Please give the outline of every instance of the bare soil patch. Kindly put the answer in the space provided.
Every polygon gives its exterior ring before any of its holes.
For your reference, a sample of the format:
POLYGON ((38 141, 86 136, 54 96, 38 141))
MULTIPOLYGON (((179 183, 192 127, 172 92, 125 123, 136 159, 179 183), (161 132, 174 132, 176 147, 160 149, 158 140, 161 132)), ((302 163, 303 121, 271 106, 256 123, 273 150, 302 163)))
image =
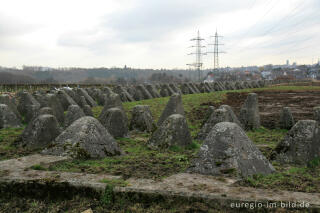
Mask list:
MULTIPOLYGON (((290 107, 294 117, 295 121, 309 119, 313 119, 313 107, 320 106, 320 91, 291 91, 293 90, 283 91, 273 90, 271 91, 256 91, 259 97, 259 108, 261 119, 261 124, 265 127, 271 129, 276 128, 278 124, 279 116, 280 112, 283 107, 290 107)), ((225 104, 230 105, 234 110, 237 115, 239 115, 240 109, 246 98, 248 94, 247 92, 239 93, 234 92, 226 93, 227 97, 220 105, 225 104)))

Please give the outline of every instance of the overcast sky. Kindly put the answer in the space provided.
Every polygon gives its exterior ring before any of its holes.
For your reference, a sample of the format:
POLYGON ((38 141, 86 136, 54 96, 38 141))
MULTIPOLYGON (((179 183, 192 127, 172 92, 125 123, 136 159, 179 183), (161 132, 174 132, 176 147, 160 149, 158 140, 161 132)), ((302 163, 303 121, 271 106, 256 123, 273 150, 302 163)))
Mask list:
MULTIPOLYGON (((194 62, 194 56, 186 55, 192 51, 190 39, 196 36, 197 30, 205 40, 204 45, 208 46, 207 51, 211 51, 210 36, 214 34, 217 28, 219 34, 223 35, 221 49, 227 53, 220 56, 220 66, 239 66, 272 64, 284 64, 287 59, 291 62, 295 61, 300 64, 316 62, 320 56, 320 0, 147 0, 4 0, 0 0, 0 66, 19 67, 23 65, 32 65, 56 67, 110 67, 114 66, 121 67, 125 65, 136 68, 187 68, 186 64, 194 62)), ((204 67, 210 69, 213 65, 213 54, 204 56, 204 67)))

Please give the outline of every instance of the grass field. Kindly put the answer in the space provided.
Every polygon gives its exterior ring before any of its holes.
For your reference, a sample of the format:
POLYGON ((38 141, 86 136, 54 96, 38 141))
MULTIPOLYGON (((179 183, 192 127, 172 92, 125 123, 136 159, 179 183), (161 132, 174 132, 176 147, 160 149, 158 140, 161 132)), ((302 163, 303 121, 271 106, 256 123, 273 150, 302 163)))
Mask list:
MULTIPOLYGON (((143 134, 137 134, 128 139, 119 139, 118 141, 122 149, 126 151, 127 155, 100 160, 76 160, 63 163, 50 168, 53 170, 101 173, 108 173, 121 175, 125 178, 132 177, 155 178, 162 178, 185 170, 189 166, 192 159, 196 154, 198 149, 201 145, 199 141, 194 140, 193 145, 189 150, 170 150, 166 152, 160 151, 152 151, 145 147, 149 135, 143 134)), ((319 191, 320 183, 320 174, 317 166, 311 169, 308 167, 299 167, 281 166, 274 163, 277 173, 267 176, 257 176, 244 180, 238 184, 245 186, 271 188, 277 188, 289 190, 294 190, 310 192, 314 192, 319 191)), ((219 105, 226 97, 226 90, 221 92, 187 95, 183 95, 182 99, 189 126, 193 137, 198 133, 204 120, 205 115, 209 105, 219 105)), ((287 130, 277 129, 270 130, 262 127, 256 130, 247 132, 248 137, 254 142, 266 157, 270 158, 275 147, 286 135, 287 130)), ((169 97, 141 101, 124 103, 124 107, 129 117, 133 107, 138 104, 149 105, 155 120, 159 118, 161 113, 169 99, 169 97)), ((320 90, 320 87, 304 86, 276 86, 278 87, 261 88, 255 89, 237 90, 231 92, 248 92, 265 90, 288 91, 295 91, 320 90)), ((98 116, 103 107, 95 107, 94 112, 95 116, 98 116)))
MULTIPOLYGON (((143 133, 132 133, 131 138, 121 138, 117 140, 121 148, 125 151, 126 155, 111 157, 99 160, 72 160, 45 168, 35 166, 34 169, 96 173, 105 173, 117 175, 122 175, 124 179, 131 177, 144 178, 160 179, 179 172, 183 172, 189 166, 192 159, 196 154, 202 142, 193 139, 193 145, 185 149, 175 147, 167 151, 158 151, 148 149, 146 145, 148 139, 151 135, 143 133)), ((320 177, 319 166, 310 167, 296 167, 285 165, 278 165, 274 163, 278 173, 267 176, 256 176, 243 181, 239 184, 253 187, 276 188, 280 184, 281 189, 305 191, 310 192, 319 191, 320 177)), ((188 95, 183 95, 182 98, 185 111, 191 133, 194 139, 200 128, 203 122, 209 106, 214 105, 218 106, 226 97, 227 91, 207 93, 188 95)), ((274 148, 283 138, 286 134, 288 130, 274 129, 270 130, 263 127, 254 131, 248 131, 247 134, 252 141, 256 144, 266 157, 270 157, 274 148)), ((25 150, 15 148, 12 143, 22 131, 22 129, 6 129, 0 131, 0 160, 16 157, 28 154, 25 150)), ((159 118, 170 97, 154 99, 123 103, 125 110, 130 118, 132 108, 136 105, 149 105, 155 121, 159 118)), ((272 87, 231 91, 234 92, 247 92, 264 90, 291 91, 297 91, 320 90, 320 87, 310 86, 274 86, 272 87)), ((92 109, 97 118, 103 107, 99 106, 92 109)))

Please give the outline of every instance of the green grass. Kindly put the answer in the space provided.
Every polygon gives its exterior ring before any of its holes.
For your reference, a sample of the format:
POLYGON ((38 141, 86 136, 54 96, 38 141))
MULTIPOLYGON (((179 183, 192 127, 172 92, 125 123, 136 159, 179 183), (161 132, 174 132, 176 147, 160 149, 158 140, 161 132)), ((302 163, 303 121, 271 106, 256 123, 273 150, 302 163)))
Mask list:
POLYGON ((234 90, 230 92, 246 92, 263 91, 274 91, 272 90, 281 91, 307 91, 320 90, 320 86, 306 86, 288 85, 271 85, 271 86, 264 88, 256 88, 250 89, 238 90, 234 90))
POLYGON ((307 163, 309 164, 307 164, 309 168, 315 168, 320 167, 320 157, 318 157, 314 159, 309 162, 307 163))
MULTIPOLYGON (((226 93, 231 92, 244 92, 267 91, 271 91, 276 90, 285 91, 296 90, 301 91, 320 90, 320 86, 297 86, 291 85, 287 86, 272 86, 264 88, 245 89, 241 90, 226 91, 222 91, 207 93, 192 94, 186 95, 182 95, 182 100, 189 126, 193 131, 193 129, 198 130, 200 126, 203 121, 203 117, 200 111, 205 111, 208 107, 210 103, 212 105, 221 103, 226 97, 226 93)), ((152 114, 155 121, 157 121, 159 118, 169 99, 169 97, 160 98, 145 100, 130 102, 124 102, 123 105, 129 119, 130 119, 132 110, 134 106, 139 105, 149 105, 152 114)), ((92 109, 94 116, 97 118, 100 114, 102 110, 103 106, 97 106, 92 109)))
POLYGON ((126 154, 121 156, 108 157, 103 159, 95 160, 75 160, 63 162, 52 166, 48 169, 55 171, 68 171, 77 172, 100 173, 104 173, 116 175, 121 175, 125 179, 130 177, 159 179, 177 173, 184 171, 190 164, 190 161, 194 156, 199 146, 196 142, 186 149, 181 148, 164 151, 156 150, 152 150, 147 147, 147 135, 135 135, 130 138, 121 138, 117 140, 121 148, 126 154))
POLYGON ((38 170, 45 171, 47 170, 47 168, 39 164, 37 164, 30 167, 30 168, 34 170, 38 170))
MULTIPOLYGON (((183 172, 190 165, 190 161, 194 158, 201 144, 200 141, 194 140, 190 147, 184 148, 173 146, 166 150, 152 150, 147 147, 147 141, 151 134, 143 133, 136 133, 130 138, 121 138, 117 140, 121 148, 126 154, 121 156, 109 157, 98 160, 74 160, 60 163, 49 167, 50 170, 95 173, 104 173, 116 175, 120 175, 125 179, 130 177, 143 178, 150 178, 157 179, 169 176, 176 173, 183 172)), ((228 92, 243 92, 268 91, 289 91, 294 90, 299 91, 320 90, 320 87, 310 86, 298 86, 290 85, 288 86, 273 86, 266 88, 261 88, 196 94, 190 95, 183 95, 182 100, 192 137, 195 138, 200 129, 209 106, 213 105, 217 106, 224 101, 228 92)), ((318 189, 319 181, 319 175, 312 176, 313 172, 318 171, 319 162, 316 160, 310 163, 313 167, 291 167, 288 169, 282 165, 276 165, 277 172, 268 176, 255 176, 243 183, 245 186, 272 188, 277 186, 277 184, 281 184, 282 189, 288 189, 291 185, 294 190, 314 191, 318 189), (317 186, 312 186, 312 184, 317 184, 317 186)), ((247 132, 248 137, 253 141, 268 159, 271 155, 272 151, 283 138, 287 134, 287 130, 277 129, 270 130, 262 128, 247 132)), ((155 121, 159 118, 169 99, 169 97, 123 103, 124 108, 130 120, 132 108, 137 105, 149 105, 150 109, 155 121)), ((93 108, 94 117, 98 117, 103 107, 99 106, 93 108)), ((107 179, 106 184, 111 184, 107 179)), ((234 171, 225 171, 229 173, 234 171)))
POLYGON ((287 167, 281 166, 276 164, 275 166, 278 170, 277 172, 269 175, 255 175, 243 180, 237 184, 244 186, 248 186, 258 188, 263 188, 283 190, 296 191, 309 192, 307 193, 315 192, 320 193, 320 168, 319 164, 313 167, 299 167, 295 166, 287 167))
MULTIPOLYGON (((220 92, 208 93, 204 93, 188 95, 183 95, 182 98, 184 109, 187 115, 191 113, 193 109, 199 108, 201 104, 210 102, 217 103, 221 102, 226 96, 227 91, 222 91, 220 92)), ((160 98, 144 100, 131 102, 124 102, 123 105, 125 110, 130 118, 133 107, 137 105, 149 105, 152 114, 154 119, 157 121, 159 118, 169 99, 169 97, 162 97, 164 98, 160 98)), ((93 108, 93 112, 95 117, 98 117, 101 112, 103 107, 102 106, 98 106, 93 108)))
MULTIPOLYGON (((117 140, 122 150, 127 154, 123 156, 110 157, 99 160, 75 160, 55 165, 52 169, 54 170, 80 172, 99 173, 107 173, 117 175, 121 175, 125 178, 131 177, 144 178, 160 178, 168 176, 172 174, 184 171, 190 164, 191 159, 195 156, 201 144, 200 141, 194 140, 190 146, 185 149, 175 146, 171 147, 166 151, 159 151, 148 149, 147 145, 147 141, 151 134, 142 134, 138 133, 131 138, 123 138, 117 140)), ((248 92, 264 90, 288 90, 295 89, 299 90, 301 88, 294 86, 278 86, 274 87, 229 91, 225 91, 187 95, 182 95, 182 100, 192 137, 195 138, 201 127, 207 110, 210 105, 217 105, 226 99, 226 92, 248 92)), ((287 132, 287 130, 276 129, 272 130, 262 128, 254 131, 247 132, 249 137, 267 157, 271 154, 272 149, 280 142, 287 132)), ((166 105, 170 97, 158 98, 154 99, 123 103, 124 108, 130 120, 132 108, 137 105, 149 105, 150 109, 155 121, 157 121, 166 105)), ((94 117, 98 117, 103 107, 99 106, 93 108, 94 117)), ((316 87, 303 87, 303 90, 312 90, 316 87)))
POLYGON ((267 129, 263 127, 260 128, 255 130, 249 131, 246 132, 247 136, 253 141, 264 155, 268 158, 270 158, 272 154, 273 150, 277 145, 277 144, 283 140, 288 131, 289 130, 281 129, 267 129))
POLYGON ((20 136, 24 128, 8 128, 4 129, 0 129, 0 160, 3 160, 11 158, 23 156, 30 153, 30 152, 21 148, 18 148, 13 145, 14 141, 20 136))
MULTIPOLYGON (((148 149, 147 145, 147 141, 150 135, 145 133, 141 134, 138 133, 131 138, 121 138, 117 140, 122 150, 127 154, 123 156, 110 157, 99 160, 75 160, 55 165, 52 169, 54 170, 80 172, 99 173, 107 173, 117 175, 121 175, 126 178, 131 176, 141 178, 159 178, 168 176, 172 174, 184 171, 190 164, 191 160, 196 154, 201 142, 194 140, 192 144, 185 149, 177 146, 172 146, 166 151, 159 151, 148 149)), ((221 92, 207 93, 182 96, 184 108, 187 115, 189 127, 193 138, 197 135, 203 121, 203 117, 209 105, 217 105, 226 98, 226 91, 221 92)), ((248 136, 258 145, 268 145, 260 149, 264 154, 268 154, 276 145, 286 133, 286 130, 270 130, 263 128, 257 130, 248 132, 248 136)), ((156 121, 159 118, 162 111, 170 98, 166 97, 149 100, 122 103, 128 115, 134 106, 139 104, 148 105, 156 121)), ((97 118, 103 107, 95 107, 93 111, 97 118)))
MULTIPOLYGON (((276 172, 272 174, 264 176, 265 175, 256 175, 252 177, 246 179, 240 182, 240 185, 258 188, 263 188, 285 190, 293 191, 314 192, 320 192, 320 159, 318 158, 309 162, 307 166, 296 166, 282 165, 274 161, 273 164, 276 169, 276 172)), ((261 151, 267 158, 271 158, 275 148, 278 143, 283 140, 288 131, 289 130, 277 129, 270 130, 263 128, 261 128, 254 131, 247 132, 247 134, 252 141, 256 144, 261 151)))
POLYGON ((24 128, 7 128, 5 129, 1 129, 0 132, 0 144, 2 147, 6 147, 6 149, 9 149, 14 147, 10 147, 10 146, 18 136, 22 133, 23 129, 24 128))
MULTIPOLYGON (((276 162, 272 162, 274 167, 276 168, 276 172, 272 174, 268 175, 255 175, 239 182, 237 185, 253 187, 258 188, 262 188, 284 190, 294 191, 311 192, 320 192, 320 158, 316 158, 308 163, 308 166, 298 166, 282 165, 276 162)), ((272 155, 272 151, 281 140, 283 140, 288 131, 289 130, 278 129, 274 129, 270 130, 265 128, 261 128, 254 131, 248 131, 247 134, 250 139, 256 144, 264 155, 268 158, 272 155)))
POLYGON ((271 148, 275 148, 276 145, 284 138, 288 131, 289 130, 281 129, 267 129, 263 127, 260 128, 252 131, 247 131, 246 133, 247 135, 255 144, 260 145, 266 145, 271 148))
POLYGON ((195 212, 221 213, 230 212, 237 212, 230 209, 225 209, 225 205, 219 205, 216 203, 211 202, 210 204, 201 200, 172 198, 164 196, 139 196, 123 193, 114 193, 114 189, 109 185, 107 186, 101 197, 75 196, 71 198, 61 196, 57 199, 48 196, 46 197, 41 197, 31 198, 21 193, 21 196, 8 192, 2 193, 0 197, 0 212, 11 213, 21 212, 36 213, 44 212, 57 213, 79 213, 91 209, 95 213, 103 213, 107 212, 118 213, 170 213, 195 212))
MULTIPOLYGON (((214 104, 218 104, 223 101, 226 97, 227 91, 219 91, 221 92, 206 93, 182 95, 182 100, 187 120, 192 138, 193 136, 194 139, 202 125, 204 116, 209 106, 208 103, 211 105, 214 104)), ((149 105, 153 117, 155 122, 158 120, 168 101, 169 101, 169 97, 164 97, 160 98, 145 100, 130 102, 124 102, 123 105, 126 112, 129 120, 131 119, 131 112, 135 105, 149 105)), ((94 117, 98 118, 103 108, 102 106, 97 106, 92 109, 94 117)))
POLYGON ((102 106, 97 106, 92 108, 93 116, 96 118, 98 118, 103 108, 102 106))
POLYGON ((289 85, 283 85, 279 86, 272 86, 265 88, 258 88, 254 90, 275 90, 292 91, 305 91, 320 90, 320 86, 305 86, 289 85))

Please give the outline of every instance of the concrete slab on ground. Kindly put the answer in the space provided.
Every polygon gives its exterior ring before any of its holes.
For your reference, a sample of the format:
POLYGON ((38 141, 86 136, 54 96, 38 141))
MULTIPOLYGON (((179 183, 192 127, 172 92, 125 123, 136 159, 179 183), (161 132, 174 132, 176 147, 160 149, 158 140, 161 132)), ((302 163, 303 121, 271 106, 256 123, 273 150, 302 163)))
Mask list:
MULTIPOLYGON (((237 180, 233 179, 185 173, 179 173, 158 181, 149 179, 139 179, 131 178, 127 180, 128 184, 126 187, 115 187, 115 192, 130 193, 135 192, 149 194, 157 194, 175 196, 199 198, 205 198, 206 200, 219 201, 230 204, 230 201, 235 202, 259 202, 263 203, 280 202, 295 202, 300 203, 302 202, 309 203, 312 208, 320 208, 320 193, 309 193, 288 191, 261 189, 255 188, 232 186, 237 180)), ((103 174, 91 174, 64 172, 49 171, 31 170, 30 167, 36 164, 46 165, 67 160, 69 159, 65 157, 52 156, 36 154, 15 159, 6 160, 0 162, 0 182, 12 183, 17 182, 22 183, 25 181, 40 181, 45 179, 49 179, 59 183, 66 183, 76 187, 88 187, 101 192, 105 189, 106 184, 101 182, 102 179, 120 179, 122 176, 118 176, 103 174)))

